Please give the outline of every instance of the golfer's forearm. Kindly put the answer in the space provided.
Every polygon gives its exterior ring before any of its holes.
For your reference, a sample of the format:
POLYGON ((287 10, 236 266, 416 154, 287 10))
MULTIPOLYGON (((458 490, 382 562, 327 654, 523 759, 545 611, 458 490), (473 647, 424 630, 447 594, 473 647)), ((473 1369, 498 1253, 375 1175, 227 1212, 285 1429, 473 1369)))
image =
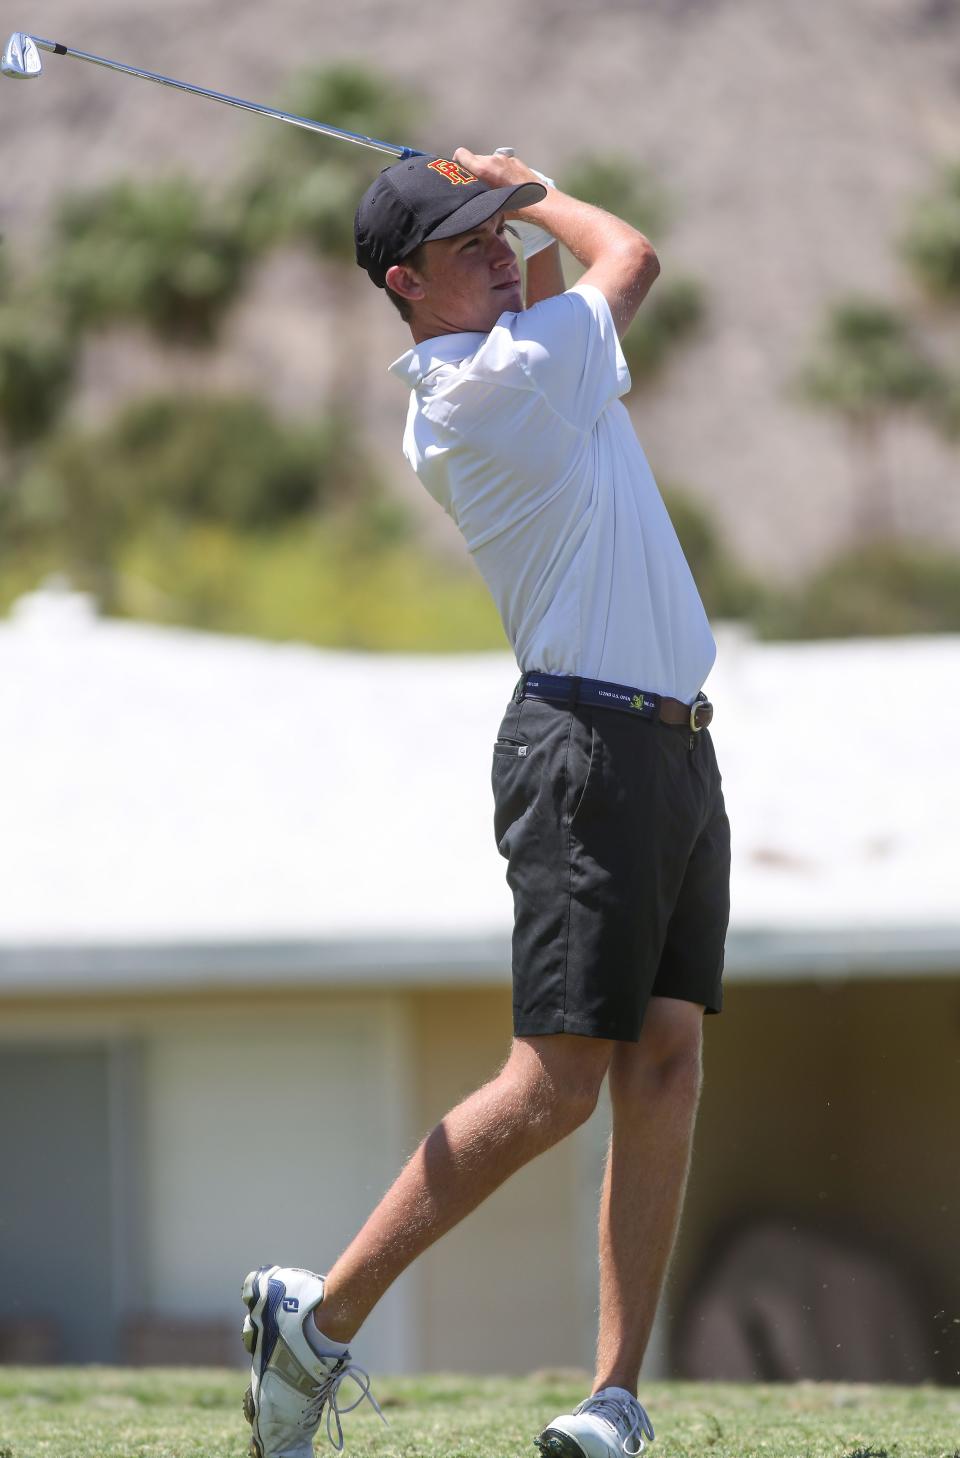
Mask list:
POLYGON ((561 264, 559 247, 555 244, 533 255, 526 263, 526 277, 525 302, 527 307, 564 292, 566 285, 561 264))
POLYGON ((552 189, 544 200, 518 214, 544 228, 565 245, 586 270, 581 280, 598 288, 607 298, 618 333, 623 334, 659 273, 659 262, 651 242, 635 228, 603 210, 552 189))
MULTIPOLYGON (((648 239, 635 228, 615 216, 550 186, 541 202, 507 215, 530 221, 542 227, 565 245, 588 270, 604 258, 616 257, 649 269, 656 264, 656 254, 648 239)), ((518 157, 498 154, 476 154, 461 146, 454 153, 454 160, 471 171, 491 187, 519 186, 540 181, 540 176, 518 157)))
POLYGON ((520 212, 517 216, 535 223, 553 235, 588 269, 603 257, 621 256, 625 262, 649 263, 657 258, 653 246, 643 234, 614 215, 554 189, 550 189, 542 201, 520 212))
MULTIPOLYGON (((657 256, 650 241, 635 228, 603 210, 549 187, 543 200, 508 215, 537 224, 566 246, 586 269, 582 282, 593 284, 607 298, 617 331, 622 336, 659 272, 657 256)), ((475 154, 465 148, 457 148, 453 159, 492 187, 519 187, 526 183, 537 183, 540 177, 515 155, 475 154)))

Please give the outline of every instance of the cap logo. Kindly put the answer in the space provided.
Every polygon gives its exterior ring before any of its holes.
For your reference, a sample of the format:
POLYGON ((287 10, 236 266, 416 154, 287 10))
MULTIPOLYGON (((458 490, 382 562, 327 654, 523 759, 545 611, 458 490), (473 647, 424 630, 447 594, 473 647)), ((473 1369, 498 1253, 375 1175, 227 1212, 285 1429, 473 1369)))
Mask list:
POLYGON ((442 158, 438 158, 428 164, 428 169, 437 172, 453 185, 468 185, 478 180, 475 175, 467 171, 454 162, 442 158))

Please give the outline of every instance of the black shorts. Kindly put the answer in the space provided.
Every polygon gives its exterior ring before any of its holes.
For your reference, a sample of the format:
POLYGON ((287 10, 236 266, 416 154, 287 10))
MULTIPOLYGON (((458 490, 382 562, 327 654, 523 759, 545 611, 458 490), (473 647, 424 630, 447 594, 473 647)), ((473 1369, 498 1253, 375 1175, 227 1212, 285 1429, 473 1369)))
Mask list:
POLYGON ((529 698, 509 704, 492 756, 496 841, 506 859, 515 908, 513 944, 514 1031, 517 1036, 567 1033, 629 1041, 638 1041, 650 996, 665 996, 702 1004, 710 1013, 721 1011, 724 943, 729 913, 730 837, 715 754, 709 732, 664 725, 604 707, 570 706, 529 698))

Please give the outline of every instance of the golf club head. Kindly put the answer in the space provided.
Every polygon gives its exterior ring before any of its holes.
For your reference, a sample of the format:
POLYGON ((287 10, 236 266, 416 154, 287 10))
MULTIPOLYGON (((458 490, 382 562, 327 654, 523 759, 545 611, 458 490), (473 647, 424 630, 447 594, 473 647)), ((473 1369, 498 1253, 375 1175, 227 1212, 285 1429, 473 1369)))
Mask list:
POLYGON ((17 79, 35 79, 42 74, 42 62, 39 50, 31 36, 21 32, 16 32, 11 35, 3 54, 0 69, 3 75, 17 79))

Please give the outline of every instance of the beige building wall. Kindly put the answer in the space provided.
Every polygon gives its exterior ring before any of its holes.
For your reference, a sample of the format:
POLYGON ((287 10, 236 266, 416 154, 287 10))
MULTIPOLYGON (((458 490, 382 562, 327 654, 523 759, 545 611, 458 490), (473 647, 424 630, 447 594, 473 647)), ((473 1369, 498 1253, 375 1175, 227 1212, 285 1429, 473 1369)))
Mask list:
MULTIPOLYGON (((409 1002, 389 993, 349 999, 322 991, 290 994, 276 994, 18 1001, 0 1009, 0 1042, 105 1041, 136 1054, 137 1075, 113 1093, 111 1123, 124 1121, 127 1101, 136 1104, 137 1136, 126 1141, 124 1167, 113 1174, 119 1187, 114 1233, 126 1222, 120 1207, 136 1211, 137 1281, 125 1306, 179 1321, 237 1326, 236 1361, 242 1362, 240 1283, 250 1267, 270 1261, 324 1268, 350 1238, 391 1179, 411 1140, 413 1117, 409 1002)), ((363 1350, 372 1367, 395 1372, 420 1369, 415 1292, 404 1278, 370 1319, 363 1350)))
MULTIPOLYGON (((142 1048, 142 1236, 141 1303, 146 1309, 170 1318, 240 1320, 236 1289, 247 1267, 264 1259, 324 1266, 352 1235, 424 1133, 458 1100, 495 1073, 508 1052, 511 1034, 511 992, 503 988, 377 992, 346 998, 325 992, 98 999, 10 1004, 2 1017, 5 1037, 113 1039, 142 1048)), ((523 1170, 414 1266, 374 1315, 363 1336, 363 1359, 378 1370, 525 1371, 557 1366, 590 1366, 593 1351, 596 1297, 595 1216, 603 1140, 602 1109, 593 1125, 523 1170)))
MULTIPOLYGON (((12 1000, 0 1006, 0 1043, 104 1041, 140 1051, 142 1260, 126 1253, 147 1307, 158 1313, 240 1319, 236 1289, 247 1266, 263 1259, 325 1265, 355 1230, 419 1139, 451 1104, 496 1072, 510 1045, 510 992, 505 988, 377 991, 348 998, 325 990, 86 1000, 12 1000)), ((960 1140, 960 984, 956 979, 907 979, 867 982, 728 985, 725 1014, 706 1023, 706 1080, 687 1207, 661 1327, 665 1339, 718 1230, 771 1212, 878 1241, 926 1275, 947 1320, 960 1317, 960 1140)), ((591 1363, 596 1311, 595 1216, 606 1126, 604 1107, 584 1130, 525 1169, 423 1258, 397 1287, 364 1333, 363 1356, 377 1370, 523 1371, 591 1363)))
POLYGON ((932 1351, 960 1353, 960 1072, 960 979, 948 977, 762 985, 730 983, 722 1017, 707 1022, 704 1091, 687 1207, 671 1283, 671 1309, 676 1313, 717 1233, 757 1215, 787 1214, 796 1222, 874 1244, 927 1286, 932 1309, 925 1311, 932 1351))
MULTIPOLYGON (((597 1168, 592 1133, 583 1130, 518 1173, 465 1221, 422 1258, 419 1268, 424 1364, 429 1371, 524 1372, 551 1367, 588 1366, 592 1363, 596 1304, 595 1219, 597 1168)), ((454 1103, 495 1073, 509 1050, 512 1028, 511 992, 500 989, 422 993, 415 999, 416 1091, 420 1130, 427 1130, 454 1103)))
MULTIPOLYGON (((946 1381, 950 1351, 960 1356, 960 1138, 960 979, 903 977, 898 979, 789 983, 728 983, 725 1014, 705 1022, 705 1085, 685 1215, 647 1374, 668 1369, 677 1316, 719 1234, 755 1218, 773 1215, 877 1249, 931 1296, 929 1347, 946 1381)), ((595 1214, 609 1116, 604 1102, 585 1130, 520 1173, 421 1261, 422 1349, 429 1369, 492 1371, 591 1364, 596 1312, 595 1214)), ((508 990, 426 992, 415 998, 416 1099, 422 1129, 494 1071, 507 1053, 511 998, 508 990)))
MULTIPOLYGON (((230 1010, 153 1034, 147 1043, 145 1069, 147 1308, 168 1316, 236 1315, 240 1283, 247 1269, 265 1262, 325 1268, 352 1236, 389 1179, 408 1135, 410 1066, 404 1011, 392 998, 380 998, 361 1007, 305 1005, 283 1017, 274 1012, 254 1018, 230 1010)), ((404 1327, 398 1289, 372 1320, 365 1346, 372 1364, 405 1371, 419 1364, 404 1327)))

